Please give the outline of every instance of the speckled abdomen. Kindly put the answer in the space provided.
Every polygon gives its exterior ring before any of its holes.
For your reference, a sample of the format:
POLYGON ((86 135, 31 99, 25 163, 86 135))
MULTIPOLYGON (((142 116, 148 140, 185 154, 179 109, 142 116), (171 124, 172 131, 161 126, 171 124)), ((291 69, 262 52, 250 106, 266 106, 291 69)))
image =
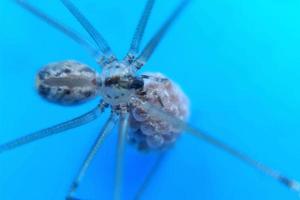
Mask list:
POLYGON ((71 105, 75 104, 82 103, 96 96, 99 84, 101 84, 97 73, 86 65, 76 61, 70 60, 60 62, 52 63, 47 65, 38 72, 36 80, 36 84, 39 94, 44 98, 52 102, 64 105, 71 105))

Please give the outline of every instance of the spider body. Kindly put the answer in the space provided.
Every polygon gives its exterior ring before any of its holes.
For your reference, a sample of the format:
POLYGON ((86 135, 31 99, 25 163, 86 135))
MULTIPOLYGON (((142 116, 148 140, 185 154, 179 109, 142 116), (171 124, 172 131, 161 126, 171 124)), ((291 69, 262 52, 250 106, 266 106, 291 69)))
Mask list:
MULTIPOLYGON (((37 89, 40 95, 47 100, 62 105, 72 105, 85 102, 100 95, 103 99, 96 107, 80 116, 53 126, 32 133, 0 145, 0 153, 16 148, 21 146, 86 124, 96 119, 109 107, 111 111, 111 115, 106 121, 80 168, 65 199, 73 199, 79 185, 94 157, 105 139, 119 120, 118 139, 116 157, 114 200, 121 199, 123 157, 124 153, 126 138, 142 150, 164 149, 174 143, 181 132, 185 131, 233 156, 291 189, 300 193, 300 183, 285 176, 246 155, 217 139, 201 131, 186 123, 189 113, 189 106, 188 99, 181 89, 170 79, 159 73, 146 73, 139 76, 136 72, 145 65, 169 28, 187 4, 189 0, 182 0, 140 53, 139 48, 150 13, 154 4, 154 0, 148 0, 135 32, 130 48, 124 59, 118 60, 102 36, 70 0, 60 0, 92 38, 95 44, 91 43, 72 29, 52 18, 24 0, 14 0, 21 6, 50 25, 63 33, 89 51, 97 63, 102 66, 102 73, 99 74, 88 66, 79 62, 70 60, 48 64, 38 72, 36 80, 37 89)), ((161 155, 136 194, 136 200, 140 198, 151 177, 161 161, 161 155)))
POLYGON ((136 77, 134 72, 130 66, 123 62, 114 61, 114 62, 110 64, 104 68, 101 75, 101 79, 103 83, 100 89, 100 94, 102 97, 104 102, 108 104, 114 108, 126 107, 130 99, 136 92, 136 90, 143 89, 143 80, 136 77))
POLYGON ((129 111, 130 115, 130 130, 128 138, 131 143, 136 144, 137 148, 142 150, 159 149, 168 147, 175 142, 181 130, 175 130, 173 126, 158 118, 153 117, 134 100, 129 107, 129 103, 133 97, 137 96, 146 102, 154 104, 182 120, 186 120, 189 112, 188 98, 180 88, 172 81, 159 73, 146 73, 136 77, 130 65, 119 62, 113 62, 109 67, 105 68, 100 75, 88 66, 77 61, 69 60, 63 62, 50 63, 40 70, 37 75, 37 88, 40 95, 47 100, 62 105, 71 105, 85 102, 97 96, 101 96, 104 103, 110 106, 114 112, 120 112, 125 109, 129 111))

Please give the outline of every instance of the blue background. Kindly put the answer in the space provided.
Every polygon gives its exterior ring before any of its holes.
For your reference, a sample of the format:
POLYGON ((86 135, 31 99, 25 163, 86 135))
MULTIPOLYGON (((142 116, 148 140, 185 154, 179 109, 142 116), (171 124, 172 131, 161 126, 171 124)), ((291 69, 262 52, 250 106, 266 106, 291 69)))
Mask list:
MULTIPOLYGON (((295 0, 226 0, 194 0, 175 24, 145 67, 145 71, 158 71, 165 74, 181 85, 191 100, 191 123, 254 157, 292 177, 300 179, 300 128, 299 124, 300 114, 300 61, 299 57, 300 39, 300 2, 295 0)), ((37 94, 34 87, 35 74, 40 67, 48 63, 72 58, 86 63, 100 71, 100 69, 83 49, 78 45, 8 0, 1 0, 0 6, 0 144, 33 131, 67 120, 87 111, 97 104, 98 99, 78 107, 63 107, 43 101, 37 94)), ((296 199, 297 195, 271 179, 250 168, 239 161, 190 135, 184 134, 170 151, 144 195, 142 199, 200 199, 204 200, 277 199, 296 199)), ((41 199, 50 200, 63 199, 79 166, 108 114, 88 125, 0 155, 0 200, 28 199, 32 200, 41 199)), ((146 0, 89 0, 83 1, 74 1, 104 36, 118 56, 122 57, 128 49, 133 32, 146 0)), ((104 144, 83 181, 76 195, 86 199, 112 199, 116 135, 114 133, 104 144)), ((145 175, 155 160, 156 154, 142 154, 129 146, 126 153, 124 189, 124 199, 131 199, 145 175)), ((165 1, 157 1, 146 32, 144 43, 148 40, 179 1, 165 1)), ((80 27, 59 1, 29 1, 48 13, 84 33, 80 27)))

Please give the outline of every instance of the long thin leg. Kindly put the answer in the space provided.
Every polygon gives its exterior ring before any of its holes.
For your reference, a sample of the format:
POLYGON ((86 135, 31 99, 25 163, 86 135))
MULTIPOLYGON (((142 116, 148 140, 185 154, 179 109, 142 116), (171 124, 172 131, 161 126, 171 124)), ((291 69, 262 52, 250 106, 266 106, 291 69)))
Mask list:
POLYGON ((175 128, 179 130, 185 131, 194 135, 200 139, 226 152, 236 158, 242 161, 246 164, 254 168, 268 176, 272 177, 272 178, 281 183, 287 187, 300 194, 300 183, 287 177, 283 175, 277 171, 252 158, 217 139, 211 136, 192 127, 192 126, 177 118, 176 118, 170 114, 163 111, 158 107, 149 103, 140 101, 143 106, 147 111, 148 113, 169 123, 175 128))
POLYGON ((181 13, 186 6, 188 4, 189 0, 182 0, 182 1, 173 12, 170 16, 161 27, 158 31, 151 39, 143 50, 142 52, 134 63, 133 65, 138 69, 139 69, 147 62, 158 45, 164 36, 171 26, 181 13))
POLYGON ((148 0, 141 17, 135 31, 131 44, 130 48, 125 59, 130 63, 135 59, 140 47, 141 41, 143 37, 148 21, 149 17, 151 14, 152 9, 155 2, 155 0, 148 0))
POLYGON ((81 36, 75 31, 65 25, 50 17, 32 5, 23 0, 15 0, 15 2, 28 11, 39 18, 44 21, 51 26, 57 29, 82 46, 89 51, 89 52, 93 57, 97 58, 100 52, 92 45, 91 45, 89 41, 85 39, 81 36))
POLYGON ((135 195, 134 199, 136 200, 140 200, 145 191, 148 187, 151 182, 151 181, 159 169, 165 157, 166 152, 161 152, 163 153, 160 153, 155 163, 148 174, 147 175, 145 179, 135 195))
POLYGON ((71 1, 67 0, 61 0, 61 1, 63 4, 77 20, 83 27, 88 33, 92 38, 96 44, 100 49, 106 59, 110 59, 109 62, 116 60, 115 56, 113 55, 112 54, 111 49, 103 37, 94 27, 88 20, 79 10, 71 1))
POLYGON ((80 183, 86 173, 87 170, 95 156, 98 150, 101 146, 104 141, 108 135, 112 130, 115 124, 117 119, 115 115, 113 114, 111 114, 111 115, 103 127, 98 137, 95 142, 91 148, 78 173, 71 185, 70 190, 67 196, 67 199, 73 199, 73 195, 76 191, 79 186, 80 183))
POLYGON ((122 185, 123 177, 123 164, 124 156, 125 144, 126 136, 128 132, 128 122, 129 116, 128 112, 124 113, 121 113, 119 129, 118 138, 117 151, 116 158, 115 179, 114 196, 114 200, 120 200, 121 198, 122 185))
POLYGON ((101 107, 101 108, 97 107, 90 111, 80 116, 73 119, 56 125, 49 128, 44 129, 19 138, 11 141, 4 144, 0 145, 0 154, 6 151, 19 147, 23 145, 28 144, 41 139, 60 133, 86 124, 96 119, 99 115, 99 113, 103 111, 102 106, 101 107))

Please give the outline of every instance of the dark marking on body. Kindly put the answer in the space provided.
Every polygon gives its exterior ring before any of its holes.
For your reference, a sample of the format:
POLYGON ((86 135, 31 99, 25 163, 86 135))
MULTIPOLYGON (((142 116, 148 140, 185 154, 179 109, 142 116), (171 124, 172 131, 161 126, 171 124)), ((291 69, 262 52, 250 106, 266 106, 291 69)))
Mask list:
POLYGON ((130 64, 132 64, 136 57, 132 54, 128 54, 130 55, 127 55, 127 62, 130 64))
POLYGON ((136 77, 135 77, 132 82, 130 86, 130 89, 141 89, 139 90, 143 89, 144 85, 144 83, 143 79, 136 77))
POLYGON ((70 95, 71 94, 71 90, 69 89, 65 89, 64 92, 65 95, 70 95))
POLYGON ((160 96, 158 96, 158 100, 160 105, 163 107, 164 107, 164 105, 160 96))
POLYGON ((119 76, 115 76, 110 78, 105 79, 104 84, 106 87, 110 87, 109 86, 118 84, 120 81, 120 77, 119 76))
POLYGON ((43 85, 41 85, 43 84, 39 85, 38 92, 39 90, 39 94, 41 94, 43 96, 48 96, 51 90, 51 88, 43 85))
POLYGON ((169 80, 167 78, 163 78, 155 77, 147 75, 142 75, 140 76, 144 79, 150 79, 154 80, 158 82, 165 82, 169 80))
POLYGON ((91 83, 96 86, 101 87, 102 87, 102 83, 101 79, 93 78, 95 79, 92 79, 91 83))
POLYGON ((92 96, 92 92, 90 91, 85 91, 84 94, 85 97, 88 98, 92 96))
POLYGON ((97 80, 95 78, 91 81, 93 85, 97 85, 97 80))
POLYGON ((55 75, 55 77, 60 77, 63 72, 64 71, 58 71, 55 75))
POLYGON ((72 71, 70 69, 66 68, 66 70, 65 68, 63 72, 67 74, 71 73, 72 71))

